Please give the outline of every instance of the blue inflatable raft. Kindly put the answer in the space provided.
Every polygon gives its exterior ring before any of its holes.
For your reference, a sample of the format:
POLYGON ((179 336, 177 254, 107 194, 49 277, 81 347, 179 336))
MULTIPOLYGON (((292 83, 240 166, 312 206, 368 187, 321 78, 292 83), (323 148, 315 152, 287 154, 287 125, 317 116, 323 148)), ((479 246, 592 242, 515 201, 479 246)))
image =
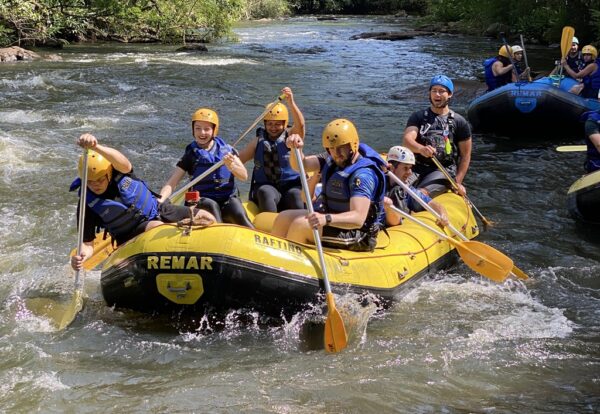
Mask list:
POLYGON ((600 101, 593 99, 585 99, 567 91, 578 82, 570 78, 563 78, 558 86, 558 77, 545 77, 531 82, 524 82, 512 83, 486 93, 472 101, 467 108, 467 117, 473 128, 474 132, 493 133, 510 137, 520 137, 554 139, 563 139, 569 137, 581 137, 583 133, 583 124, 580 120, 580 116, 587 111, 600 110, 600 101))

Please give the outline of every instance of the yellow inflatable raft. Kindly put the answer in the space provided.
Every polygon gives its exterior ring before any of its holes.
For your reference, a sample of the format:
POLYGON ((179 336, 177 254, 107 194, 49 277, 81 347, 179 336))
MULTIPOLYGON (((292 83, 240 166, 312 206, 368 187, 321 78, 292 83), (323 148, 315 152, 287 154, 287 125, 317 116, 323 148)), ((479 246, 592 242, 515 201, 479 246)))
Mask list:
MULTIPOLYGON (((308 302, 313 302, 322 287, 318 255, 314 246, 295 243, 272 235, 267 231, 272 222, 272 214, 265 213, 253 217, 257 230, 229 224, 217 224, 204 228, 162 225, 137 237, 117 249, 103 265, 101 279, 102 292, 108 305, 154 312, 182 306, 211 306, 217 308, 249 307, 280 315, 282 311, 297 309, 308 302)), ((457 257, 453 247, 428 230, 405 220, 405 223, 380 232, 375 252, 356 252, 325 248, 325 260, 333 293, 358 292, 371 292, 378 295, 385 301, 395 300, 404 288, 428 273, 437 271, 453 264, 457 257)), ((448 193, 435 198, 447 209, 451 223, 470 239, 478 235, 477 224, 469 207, 461 197, 448 193)), ((436 222, 429 212, 422 212, 415 215, 430 225, 436 222)))

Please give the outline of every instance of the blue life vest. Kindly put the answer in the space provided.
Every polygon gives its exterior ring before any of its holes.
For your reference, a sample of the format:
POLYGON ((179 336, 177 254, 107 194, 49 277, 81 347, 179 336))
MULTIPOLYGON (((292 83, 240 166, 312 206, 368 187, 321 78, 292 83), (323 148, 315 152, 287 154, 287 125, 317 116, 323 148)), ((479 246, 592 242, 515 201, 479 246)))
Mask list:
MULTIPOLYGON (((103 223, 105 228, 116 238, 126 237, 131 232, 140 224, 148 220, 158 219, 159 214, 158 201, 154 195, 144 182, 129 175, 118 173, 112 179, 117 185, 119 195, 117 199, 107 199, 90 191, 86 191, 86 204, 99 216, 103 223)), ((70 191, 73 191, 81 186, 81 179, 78 178, 71 184, 70 191)))
MULTIPOLYGON (((585 139, 587 148, 587 157, 584 165, 585 171, 589 173, 600 169, 600 153, 596 147, 586 135, 585 139)), ((595 122, 600 125, 600 113, 596 111, 587 112, 582 115, 582 119, 585 121, 590 121, 595 122)))
POLYGON ((278 166, 281 172, 278 178, 277 182, 272 182, 267 176, 264 169, 265 165, 265 141, 270 141, 268 137, 265 129, 261 127, 257 131, 257 135, 258 139, 254 159, 254 166, 251 187, 253 191, 264 184, 269 184, 274 186, 281 192, 295 186, 300 187, 301 182, 299 173, 292 169, 289 161, 291 154, 290 150, 285 143, 288 134, 286 130, 275 142, 278 156, 278 166))
POLYGON ((597 59, 593 62, 587 64, 596 63, 597 67, 595 72, 583 78, 584 87, 581 93, 581 97, 585 98, 589 98, 598 99, 598 94, 600 90, 600 59, 597 59))
MULTIPOLYGON (((236 191, 233 175, 224 164, 221 167, 195 185, 193 189, 200 192, 201 197, 205 197, 219 201, 224 201, 230 198, 236 191)), ((215 164, 223 160, 224 156, 229 153, 235 153, 234 149, 217 136, 214 139, 213 149, 207 150, 202 148, 194 141, 186 148, 186 152, 192 152, 195 160, 192 172, 192 180, 202 174, 215 164)))
POLYGON ((350 211, 350 186, 355 172, 362 168, 370 168, 377 173, 377 185, 376 189, 375 200, 371 205, 369 212, 361 230, 371 234, 376 233, 380 226, 384 226, 385 220, 383 201, 386 191, 386 180, 381 167, 387 165, 378 153, 368 146, 364 144, 359 144, 359 151, 360 155, 355 163, 348 166, 340 170, 329 155, 321 172, 322 176, 321 181, 324 190, 321 195, 325 211, 333 213, 340 213, 350 211))
POLYGON ((493 64, 497 61, 499 61, 497 57, 492 57, 487 59, 483 62, 485 78, 485 81, 488 87, 488 92, 505 85, 512 81, 512 72, 507 72, 505 75, 495 76, 492 69, 493 64))

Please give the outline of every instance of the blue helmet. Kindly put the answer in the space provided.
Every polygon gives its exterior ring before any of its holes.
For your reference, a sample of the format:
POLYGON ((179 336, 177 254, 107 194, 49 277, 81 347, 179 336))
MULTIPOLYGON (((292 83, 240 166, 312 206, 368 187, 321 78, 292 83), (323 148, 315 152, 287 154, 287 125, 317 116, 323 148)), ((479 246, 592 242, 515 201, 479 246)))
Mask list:
POLYGON ((454 88, 453 81, 452 83, 451 79, 444 75, 436 75, 431 79, 429 88, 431 91, 431 88, 435 85, 439 85, 445 87, 451 93, 449 94, 453 94, 454 88))

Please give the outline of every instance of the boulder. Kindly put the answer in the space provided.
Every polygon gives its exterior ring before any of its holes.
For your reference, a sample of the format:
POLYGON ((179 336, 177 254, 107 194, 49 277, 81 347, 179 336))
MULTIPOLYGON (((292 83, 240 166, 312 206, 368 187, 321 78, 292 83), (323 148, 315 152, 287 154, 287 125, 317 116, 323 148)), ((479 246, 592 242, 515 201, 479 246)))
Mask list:
POLYGON ((17 46, 13 46, 6 48, 0 48, 0 62, 12 62, 24 60, 31 60, 38 59, 41 57, 37 53, 27 50, 17 46))
POLYGON ((183 51, 194 52, 208 52, 208 49, 205 45, 201 44, 186 44, 176 49, 177 52, 183 51))
POLYGON ((351 36, 350 40, 366 39, 385 40, 393 41, 409 39, 413 38, 417 36, 430 36, 434 34, 433 32, 425 31, 404 31, 402 32, 398 31, 396 32, 367 32, 356 35, 351 36))

